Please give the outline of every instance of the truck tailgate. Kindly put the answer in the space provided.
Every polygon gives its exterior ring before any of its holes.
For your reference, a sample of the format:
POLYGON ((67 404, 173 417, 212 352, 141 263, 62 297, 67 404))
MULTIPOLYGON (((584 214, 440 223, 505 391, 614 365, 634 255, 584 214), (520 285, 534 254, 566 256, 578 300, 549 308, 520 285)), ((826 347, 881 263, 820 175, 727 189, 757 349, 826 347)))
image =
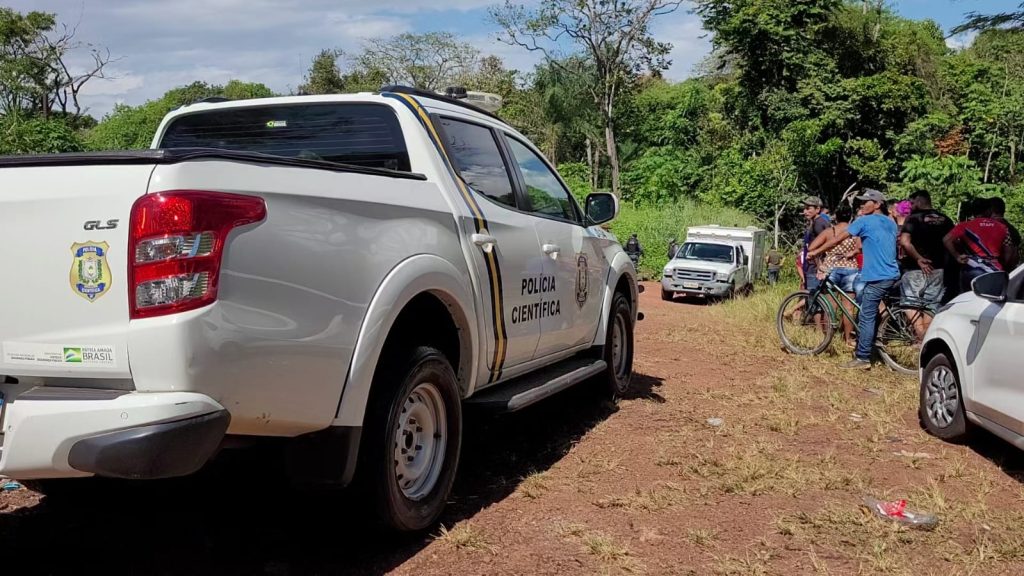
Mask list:
POLYGON ((127 285, 127 253, 130 211, 135 200, 146 193, 153 164, 117 165, 72 165, 0 167, 0 304, 0 375, 54 378, 130 378, 126 338, 129 320, 127 285))

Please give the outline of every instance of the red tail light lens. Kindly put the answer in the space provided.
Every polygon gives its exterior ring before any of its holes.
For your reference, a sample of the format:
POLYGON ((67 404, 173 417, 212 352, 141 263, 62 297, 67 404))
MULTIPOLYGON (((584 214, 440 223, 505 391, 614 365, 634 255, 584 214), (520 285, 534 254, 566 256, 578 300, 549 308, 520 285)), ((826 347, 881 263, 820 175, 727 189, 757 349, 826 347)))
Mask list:
POLYGON ((130 230, 129 300, 131 319, 137 319, 176 313, 201 307, 216 301, 225 240, 232 229, 264 220, 266 216, 265 201, 258 197, 214 192, 185 190, 149 194, 136 201, 132 208, 130 230))

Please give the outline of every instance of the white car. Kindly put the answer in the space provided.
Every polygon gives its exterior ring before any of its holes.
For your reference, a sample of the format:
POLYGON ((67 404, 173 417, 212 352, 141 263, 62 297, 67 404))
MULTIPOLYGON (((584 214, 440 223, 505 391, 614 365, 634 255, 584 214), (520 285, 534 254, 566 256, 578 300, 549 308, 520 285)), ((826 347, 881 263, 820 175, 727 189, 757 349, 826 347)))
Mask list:
POLYGON ((150 150, 0 158, 0 235, 6 279, 0 286, 0 475, 26 480, 98 476, 145 479, 191 475, 223 447, 286 439, 290 477, 304 484, 343 486, 354 482, 367 490, 383 523, 398 530, 420 530, 432 525, 446 504, 459 458, 464 404, 512 412, 584 380, 604 386, 613 397, 625 393, 630 381, 638 293, 634 267, 615 238, 598 226, 616 217, 619 202, 611 194, 592 194, 580 207, 554 168, 528 140, 493 114, 456 99, 395 85, 372 93, 200 103, 177 109, 164 118, 150 150))
POLYGON ((973 291, 960 295, 940 310, 926 334, 921 357, 920 421, 932 435, 952 441, 965 439, 973 424, 982 427, 1024 450, 1024 386, 1021 381, 1024 370, 1024 265, 1010 273, 1000 272, 983 275, 973 282, 973 291))

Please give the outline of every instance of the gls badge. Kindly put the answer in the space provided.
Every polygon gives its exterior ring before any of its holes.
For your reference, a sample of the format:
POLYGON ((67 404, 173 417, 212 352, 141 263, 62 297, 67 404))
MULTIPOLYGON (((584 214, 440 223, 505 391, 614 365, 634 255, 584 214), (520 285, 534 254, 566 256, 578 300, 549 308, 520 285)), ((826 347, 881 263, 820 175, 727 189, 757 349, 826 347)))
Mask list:
POLYGON ((108 230, 117 228, 120 219, 109 219, 105 224, 98 220, 94 220, 86 221, 84 225, 84 230, 90 231, 93 230, 108 230))

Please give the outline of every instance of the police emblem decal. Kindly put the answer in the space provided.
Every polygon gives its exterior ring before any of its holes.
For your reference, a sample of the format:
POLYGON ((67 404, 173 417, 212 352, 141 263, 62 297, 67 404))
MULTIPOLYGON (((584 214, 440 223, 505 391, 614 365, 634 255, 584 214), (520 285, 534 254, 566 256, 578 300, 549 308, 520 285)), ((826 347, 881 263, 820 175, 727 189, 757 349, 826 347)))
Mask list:
POLYGON ((581 309, 587 301, 589 289, 589 281, 587 271, 587 259, 585 254, 580 253, 577 258, 576 295, 576 302, 581 309))
POLYGON ((109 291, 112 280, 108 263, 106 258, 109 248, 107 242, 87 242, 74 244, 71 248, 73 255, 73 260, 70 272, 70 284, 75 293, 90 301, 94 301, 109 291))

